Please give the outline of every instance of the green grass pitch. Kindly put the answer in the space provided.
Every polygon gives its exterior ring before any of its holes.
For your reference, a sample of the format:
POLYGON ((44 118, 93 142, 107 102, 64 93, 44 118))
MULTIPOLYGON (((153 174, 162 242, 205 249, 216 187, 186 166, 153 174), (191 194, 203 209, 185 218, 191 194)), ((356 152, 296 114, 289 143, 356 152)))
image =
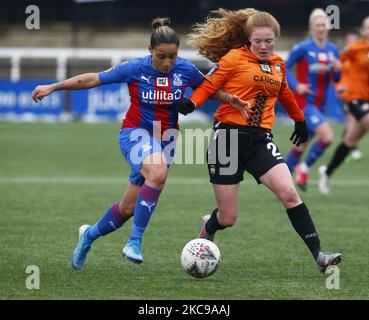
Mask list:
MULTIPOLYGON (((118 124, 88 124, 75 123, 53 124, 12 124, 0 123, 0 299, 164 299, 204 299, 208 300, 237 299, 369 299, 369 248, 368 233, 369 219, 368 200, 369 178, 369 140, 365 136, 360 145, 365 157, 360 161, 345 163, 334 176, 332 194, 328 197, 321 197, 317 190, 317 169, 332 153, 342 134, 342 126, 335 125, 336 140, 327 153, 313 168, 308 192, 300 195, 308 206, 317 228, 324 250, 343 252, 344 260, 340 267, 340 289, 326 289, 326 280, 329 275, 320 273, 307 249, 290 224, 285 211, 274 195, 263 187, 256 184, 251 176, 246 173, 240 189, 240 208, 239 219, 234 227, 218 233, 216 240, 222 255, 222 265, 212 277, 197 280, 183 272, 180 265, 180 253, 185 243, 197 236, 200 224, 200 217, 214 208, 214 200, 205 165, 172 165, 168 182, 144 237, 143 250, 144 264, 136 265, 122 259, 121 251, 129 236, 131 220, 118 231, 96 241, 82 270, 76 271, 70 267, 71 254, 77 242, 78 226, 95 223, 112 203, 121 197, 127 183, 128 167, 120 153, 117 141, 118 124), (40 269, 40 290, 29 290, 26 286, 26 267, 34 264, 40 269)), ((286 154, 290 145, 289 136, 293 127, 277 123, 274 130, 275 140, 282 153, 286 154)))

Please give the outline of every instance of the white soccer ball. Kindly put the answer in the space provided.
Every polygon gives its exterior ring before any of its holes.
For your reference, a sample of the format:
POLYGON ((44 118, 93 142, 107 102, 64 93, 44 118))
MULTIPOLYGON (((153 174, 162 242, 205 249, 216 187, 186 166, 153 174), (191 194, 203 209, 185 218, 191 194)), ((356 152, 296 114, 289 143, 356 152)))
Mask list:
POLYGON ((202 238, 197 238, 188 242, 184 247, 181 254, 181 263, 184 270, 193 277, 202 278, 209 276, 215 272, 219 266, 221 262, 221 257, 219 249, 215 243, 209 240, 202 238))

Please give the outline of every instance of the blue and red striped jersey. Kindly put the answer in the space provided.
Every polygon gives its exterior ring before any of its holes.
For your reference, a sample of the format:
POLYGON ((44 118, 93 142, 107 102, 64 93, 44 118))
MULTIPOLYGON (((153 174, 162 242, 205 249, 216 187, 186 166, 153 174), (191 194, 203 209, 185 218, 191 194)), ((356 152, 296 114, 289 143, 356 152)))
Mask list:
POLYGON ((152 57, 149 55, 144 57, 134 59, 122 63, 98 74, 102 84, 121 83, 128 83, 131 105, 122 123, 122 128, 143 128, 152 134, 154 121, 160 121, 161 128, 161 132, 171 128, 178 128, 178 113, 172 102, 180 99, 184 94, 187 87, 189 86, 194 89, 200 85, 204 79, 203 74, 195 67, 193 63, 178 56, 172 68, 168 73, 164 74, 156 70, 152 66, 152 57))
POLYGON ((308 104, 311 104, 320 109, 326 102, 328 88, 333 81, 338 83, 342 73, 333 71, 333 59, 340 59, 338 47, 331 42, 327 42, 325 46, 321 48, 310 38, 295 45, 292 49, 286 62, 287 74, 287 82, 293 91, 299 83, 310 84, 313 94, 304 96, 299 95, 294 91, 298 103, 302 109, 308 104), (292 68, 296 63, 296 77, 293 72, 292 68))

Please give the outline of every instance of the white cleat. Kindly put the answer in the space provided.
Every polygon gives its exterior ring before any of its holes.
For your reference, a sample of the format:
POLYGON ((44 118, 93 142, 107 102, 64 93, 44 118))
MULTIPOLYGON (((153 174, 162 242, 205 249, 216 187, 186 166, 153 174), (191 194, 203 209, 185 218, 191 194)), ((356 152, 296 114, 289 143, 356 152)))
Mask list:
POLYGON ((355 149, 351 151, 350 154, 351 158, 356 161, 358 161, 362 159, 363 157, 363 155, 361 151, 357 149, 355 149))
POLYGON ((79 241, 72 255, 72 267, 77 270, 81 269, 83 266, 87 257, 87 255, 91 248, 93 241, 94 240, 90 240, 87 236, 86 231, 90 226, 91 225, 82 225, 79 229, 79 241))
POLYGON ((81 226, 80 225, 79 232, 79 237, 80 239, 83 233, 84 233, 86 229, 90 227, 91 226, 86 224, 81 226))
POLYGON ((342 254, 338 253, 331 253, 323 252, 319 252, 316 262, 320 271, 323 273, 325 273, 326 269, 330 266, 332 265, 336 265, 342 262, 343 258, 342 254))
POLYGON ((139 264, 143 262, 142 249, 142 241, 138 239, 134 239, 136 240, 129 240, 123 249, 123 256, 128 259, 128 260, 137 264, 139 264))
POLYGON ((201 229, 198 237, 200 238, 204 238, 213 242, 214 242, 214 240, 215 234, 211 234, 206 232, 205 225, 210 218, 212 216, 209 214, 204 216, 201 219, 201 229))
POLYGON ((330 192, 330 184, 328 175, 326 174, 327 166, 325 165, 321 166, 320 166, 318 170, 319 176, 319 181, 318 186, 319 192, 323 195, 328 195, 330 192))

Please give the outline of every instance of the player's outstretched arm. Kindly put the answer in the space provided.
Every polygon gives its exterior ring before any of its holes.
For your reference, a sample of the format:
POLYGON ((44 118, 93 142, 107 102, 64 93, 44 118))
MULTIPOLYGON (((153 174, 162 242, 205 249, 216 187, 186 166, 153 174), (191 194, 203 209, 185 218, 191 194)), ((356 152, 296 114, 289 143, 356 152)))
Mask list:
POLYGON ((222 89, 218 89, 217 92, 210 98, 216 99, 224 103, 228 104, 234 108, 240 111, 244 119, 248 120, 249 119, 249 115, 251 111, 250 109, 250 105, 249 101, 245 101, 241 99, 236 95, 227 93, 227 92, 222 89))
POLYGON ((99 78, 98 73, 86 73, 79 75, 75 76, 60 82, 55 83, 48 85, 41 85, 37 86, 32 93, 32 98, 36 103, 42 100, 46 96, 50 94, 51 92, 59 90, 68 90, 89 89, 98 86, 102 83, 99 78))

